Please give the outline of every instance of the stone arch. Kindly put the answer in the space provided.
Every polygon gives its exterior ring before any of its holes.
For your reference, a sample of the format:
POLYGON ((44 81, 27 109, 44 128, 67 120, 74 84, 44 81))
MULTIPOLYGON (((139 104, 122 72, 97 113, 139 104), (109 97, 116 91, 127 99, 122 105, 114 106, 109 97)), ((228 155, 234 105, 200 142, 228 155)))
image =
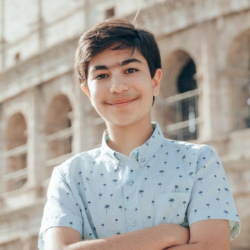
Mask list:
MULTIPOLYGON (((30 121, 28 112, 27 111, 27 107, 26 103, 21 102, 17 104, 19 105, 14 104, 10 105, 5 109, 4 114, 5 119, 3 120, 7 121, 4 123, 5 139, 6 138, 8 129, 9 122, 12 117, 16 114, 18 113, 22 114, 23 117, 25 122, 27 131, 28 131, 30 121)), ((7 151, 7 148, 6 149, 7 151)))
POLYGON ((6 146, 7 150, 10 150, 23 145, 27 143, 27 127, 26 122, 24 116, 21 112, 17 112, 10 117, 7 124, 6 139, 6 146))
POLYGON ((250 73, 250 27, 249 29, 239 34, 234 38, 229 47, 227 55, 227 63, 229 68, 233 70, 233 72, 230 72, 234 77, 235 75, 240 77, 250 73))
MULTIPOLYGON (((77 105, 75 97, 72 93, 69 92, 72 92, 72 89, 68 88, 69 89, 61 89, 52 94, 53 93, 49 93, 49 94, 46 98, 46 103, 44 109, 48 111, 49 107, 50 108, 52 103, 56 97, 61 96, 65 96, 67 99, 69 103, 73 113, 75 109, 76 110, 77 105)), ((45 112, 45 119, 46 121, 47 112, 45 112)))
MULTIPOLYGON (((198 96, 185 99, 178 101, 171 101, 171 97, 174 100, 176 95, 180 94, 197 89, 197 84, 195 79, 196 71, 196 66, 194 61, 186 51, 182 50, 175 50, 163 60, 162 68, 163 72, 161 83, 161 89, 159 99, 166 99, 171 102, 167 104, 161 104, 162 110, 161 114, 162 118, 163 126, 164 127, 174 124, 187 121, 188 119, 190 122, 190 113, 193 119, 198 116, 197 101, 198 96)), ((197 139, 197 132, 194 126, 189 125, 188 127, 184 127, 173 132, 169 131, 164 135, 173 139, 184 140, 197 139)))
POLYGON ((230 16, 225 16, 221 19, 223 23, 223 30, 221 30, 220 35, 218 38, 217 45, 218 43, 218 48, 224 56, 218 57, 220 68, 224 68, 228 67, 228 54, 232 45, 233 41, 239 36, 243 35, 246 31, 250 29, 250 16, 248 12, 241 12, 234 15, 230 16), (241 21, 244 20, 244 22, 241 21), (238 28, 233 28, 236 27, 238 28))
POLYGON ((48 106, 45 118, 45 129, 44 129, 46 137, 47 145, 47 160, 53 159, 72 152, 72 148, 73 132, 72 127, 73 113, 71 104, 68 97, 63 94, 59 94, 55 97, 54 97, 48 106))
POLYGON ((233 125, 233 130, 238 130, 246 128, 250 128, 250 29, 242 32, 235 37, 231 43, 227 55, 227 71, 229 79, 229 92, 232 100, 230 110, 234 110, 231 114, 232 121, 233 125))
POLYGON ((72 110, 71 104, 67 96, 63 94, 60 94, 55 97, 52 100, 48 106, 45 119, 45 134, 48 135, 53 134, 61 130, 62 130, 72 126, 71 122, 70 115, 69 113, 73 111, 72 110))
POLYGON ((185 67, 191 61, 195 65, 194 61, 186 51, 182 50, 176 50, 170 54, 163 60, 162 65, 162 71, 163 71, 161 83, 161 90, 160 95, 163 97, 167 97, 175 95, 179 93, 178 89, 178 85, 176 84, 180 75, 182 71, 185 67))
MULTIPOLYGON (((68 89, 63 89, 61 90, 61 94, 67 96, 68 99, 71 106, 73 113, 75 109, 76 111, 77 105, 75 95, 74 95, 70 92, 72 92, 72 89, 66 88, 68 89)), ((80 86, 78 90, 79 91, 81 91, 80 86)))
POLYGON ((7 181, 5 183, 5 190, 8 192, 22 187, 27 181, 27 175, 24 175, 20 178, 16 178, 13 175, 14 172, 21 171, 26 171, 27 165, 27 140, 28 138, 27 127, 24 115, 20 112, 16 112, 10 117, 7 123, 6 136, 6 150, 7 148, 5 175, 9 176, 7 181))

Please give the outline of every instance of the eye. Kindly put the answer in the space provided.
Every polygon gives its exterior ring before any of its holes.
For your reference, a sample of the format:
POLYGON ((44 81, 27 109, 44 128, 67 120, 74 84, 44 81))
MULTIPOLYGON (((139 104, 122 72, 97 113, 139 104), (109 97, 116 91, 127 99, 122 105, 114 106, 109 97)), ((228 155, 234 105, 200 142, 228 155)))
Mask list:
POLYGON ((135 69, 136 68, 130 68, 126 70, 127 71, 125 72, 131 74, 129 73, 134 73, 139 70, 135 69))
POLYGON ((105 74, 101 74, 99 75, 94 79, 100 80, 106 78, 107 75, 105 74))

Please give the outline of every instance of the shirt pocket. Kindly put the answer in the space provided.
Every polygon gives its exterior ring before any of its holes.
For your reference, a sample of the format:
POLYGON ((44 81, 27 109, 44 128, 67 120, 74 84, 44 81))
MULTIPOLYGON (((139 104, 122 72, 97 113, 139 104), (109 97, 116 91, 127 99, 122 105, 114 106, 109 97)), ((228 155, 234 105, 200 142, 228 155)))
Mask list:
POLYGON ((167 223, 182 224, 184 220, 186 211, 189 203, 190 195, 189 193, 181 193, 175 192, 173 193, 167 193, 156 195, 155 196, 155 225, 158 225, 163 223, 167 223))

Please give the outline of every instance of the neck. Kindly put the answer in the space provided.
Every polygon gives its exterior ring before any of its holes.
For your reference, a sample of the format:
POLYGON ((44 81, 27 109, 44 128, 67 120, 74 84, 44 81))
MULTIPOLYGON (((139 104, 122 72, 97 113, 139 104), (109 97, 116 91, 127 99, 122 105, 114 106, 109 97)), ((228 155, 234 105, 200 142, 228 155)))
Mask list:
POLYGON ((109 136, 108 146, 115 151, 123 154, 128 157, 129 157, 130 153, 136 148, 140 147, 142 145, 150 138, 154 131, 154 130, 151 123, 151 118, 146 120, 145 120, 132 124, 128 126, 120 126, 109 124, 107 122, 107 125, 109 136))

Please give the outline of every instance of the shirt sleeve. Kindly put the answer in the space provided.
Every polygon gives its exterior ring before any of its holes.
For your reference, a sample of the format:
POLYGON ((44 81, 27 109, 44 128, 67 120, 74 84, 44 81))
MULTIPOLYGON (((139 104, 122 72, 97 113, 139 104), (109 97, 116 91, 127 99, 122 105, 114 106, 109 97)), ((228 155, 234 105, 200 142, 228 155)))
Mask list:
POLYGON ((65 178, 65 175, 61 173, 60 166, 54 168, 50 181, 48 188, 47 195, 47 201, 44 208, 42 220, 39 234, 38 243, 38 249, 43 250, 44 248, 44 236, 47 229, 53 227, 57 226, 61 226, 73 228, 78 231, 82 236, 83 219, 81 215, 81 212, 72 192, 65 178))
POLYGON ((206 219, 225 219, 229 221, 230 233, 230 240, 232 240, 239 235, 241 223, 239 218, 237 212, 234 201, 224 169, 219 157, 213 148, 205 145, 200 149, 200 153, 198 157, 196 173, 194 177, 194 182, 191 194, 190 202, 188 207, 187 214, 189 226, 194 222, 206 219))

